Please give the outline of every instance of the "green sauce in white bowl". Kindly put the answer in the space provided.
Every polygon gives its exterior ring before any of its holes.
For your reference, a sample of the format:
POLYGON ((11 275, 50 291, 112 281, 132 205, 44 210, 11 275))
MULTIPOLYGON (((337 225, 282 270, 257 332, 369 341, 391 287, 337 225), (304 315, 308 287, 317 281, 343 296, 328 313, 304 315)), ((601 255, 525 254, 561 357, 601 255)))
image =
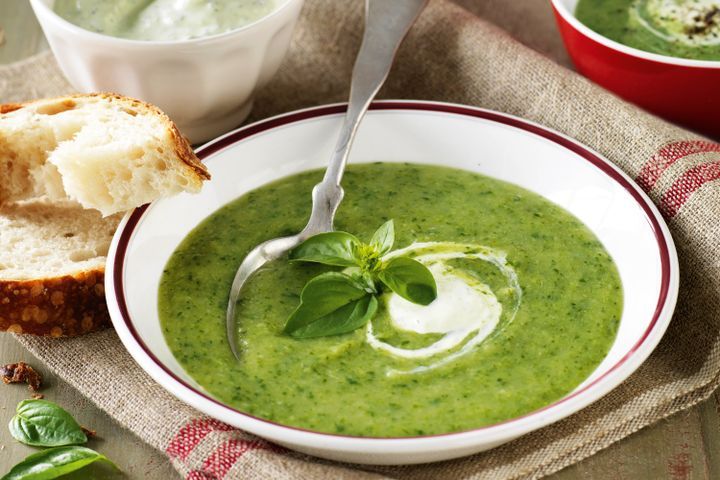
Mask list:
POLYGON ((72 23, 93 32, 127 39, 149 41, 178 41, 204 37, 224 33, 249 24, 273 12, 283 0, 116 0, 112 1, 94 0, 56 0, 53 9, 60 16, 72 23))

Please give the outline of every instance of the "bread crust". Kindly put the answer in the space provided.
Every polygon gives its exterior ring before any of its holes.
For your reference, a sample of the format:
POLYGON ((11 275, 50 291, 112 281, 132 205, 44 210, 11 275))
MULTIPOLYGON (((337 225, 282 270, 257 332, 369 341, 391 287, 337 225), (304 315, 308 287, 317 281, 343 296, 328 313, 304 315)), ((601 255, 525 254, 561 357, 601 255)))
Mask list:
POLYGON ((106 328, 111 324, 105 298, 104 279, 104 268, 97 268, 59 277, 27 280, 0 280, 0 331, 57 337, 78 335, 106 328))
POLYGON ((7 103, 9 104, 4 104, 0 105, 0 114, 10 113, 11 112, 19 109, 23 107, 23 104, 19 103, 7 103))

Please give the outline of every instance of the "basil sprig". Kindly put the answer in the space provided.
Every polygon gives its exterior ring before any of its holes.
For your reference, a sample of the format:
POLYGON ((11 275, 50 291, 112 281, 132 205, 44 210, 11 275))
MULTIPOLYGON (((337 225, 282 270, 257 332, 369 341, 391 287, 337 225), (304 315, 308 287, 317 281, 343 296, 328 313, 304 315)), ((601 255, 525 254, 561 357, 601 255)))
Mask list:
POLYGON ((87 436, 75 419, 66 411, 54 403, 45 400, 33 399, 20 402, 16 408, 16 414, 9 423, 10 432, 15 439, 28 445, 43 447, 53 447, 30 455, 0 478, 0 480, 50 480, 75 471, 97 461, 103 461, 117 470, 117 466, 103 455, 91 449, 76 444, 87 443, 87 436))
POLYGON ((31 446, 51 447, 68 445, 83 444, 87 442, 87 437, 80 426, 70 414, 55 403, 40 399, 35 400, 26 400, 19 403, 16 409, 16 415, 10 420, 9 427, 12 436, 18 441, 31 446))
POLYGON ((115 465, 105 456, 91 449, 80 446, 62 446, 48 449, 32 454, 16 465, 6 474, 0 480, 46 480, 53 479, 80 469, 92 463, 99 461, 105 462, 117 469, 115 465))
POLYGON ((384 224, 373 234, 370 243, 364 243, 350 233, 338 231, 323 233, 311 237, 290 252, 290 260, 317 263, 346 268, 344 272, 328 272, 311 279, 302 290, 299 305, 287 320, 283 332, 296 338, 309 338, 336 335, 350 332, 366 324, 376 313, 378 305, 377 296, 387 288, 411 302, 423 305, 429 305, 437 296, 436 283, 431 273, 422 263, 408 257, 396 256, 386 261, 382 258, 391 251, 394 243, 394 222, 390 220, 384 224))

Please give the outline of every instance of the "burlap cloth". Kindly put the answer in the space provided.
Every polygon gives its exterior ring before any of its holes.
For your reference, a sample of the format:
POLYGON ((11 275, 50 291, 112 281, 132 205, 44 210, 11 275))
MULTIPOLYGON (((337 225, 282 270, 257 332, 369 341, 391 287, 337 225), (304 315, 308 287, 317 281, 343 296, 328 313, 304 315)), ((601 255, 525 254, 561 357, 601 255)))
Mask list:
MULTIPOLYGON (((566 64, 557 35, 553 33, 548 3, 538 0, 463 0, 465 9, 446 0, 432 0, 403 46, 381 97, 433 99, 481 106, 521 116, 565 133, 601 152, 641 183, 666 216, 678 247, 682 273, 681 293, 675 317, 661 344, 648 360, 631 378, 598 402, 567 419, 488 452, 459 460, 427 465, 384 468, 337 465, 279 449, 205 417, 164 391, 137 367, 112 330, 74 339, 56 340, 21 337, 20 341, 59 375, 154 448, 167 453, 180 473, 188 479, 221 478, 393 478, 404 479, 539 478, 580 460, 647 425, 703 400, 717 387, 720 368, 717 314, 720 304, 720 146, 642 112, 621 101, 520 42, 476 14, 507 28, 524 42, 566 64)), ((308 0, 289 54, 279 74, 257 99, 254 118, 318 104, 339 101, 346 97, 351 65, 361 36, 361 0, 308 0)), ((0 69, 0 101, 4 102, 70 92, 50 55, 44 55, 0 69)))

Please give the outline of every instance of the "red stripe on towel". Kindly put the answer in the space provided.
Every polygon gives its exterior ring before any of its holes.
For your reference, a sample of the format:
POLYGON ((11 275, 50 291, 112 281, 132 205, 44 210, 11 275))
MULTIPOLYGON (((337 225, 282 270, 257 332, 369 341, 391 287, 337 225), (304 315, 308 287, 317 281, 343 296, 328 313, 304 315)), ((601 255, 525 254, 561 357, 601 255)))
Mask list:
POLYGON ((661 176, 669 167, 677 161, 689 155, 698 153, 715 152, 720 152, 720 144, 713 142, 698 140, 684 141, 674 142, 664 146, 642 167, 636 179, 640 187, 647 192, 650 192, 661 176))
POLYGON ((714 180, 720 179, 720 161, 698 165, 684 172, 661 197, 659 209, 667 219, 674 217, 689 198, 700 188, 705 184, 714 180))
POLYGON ((217 480, 217 478, 213 475, 207 474, 197 470, 194 470, 189 473, 185 478, 185 480, 217 480))
POLYGON ((278 451, 277 447, 261 440, 248 441, 248 440, 231 439, 222 444, 207 458, 203 464, 202 471, 215 477, 212 478, 222 479, 242 455, 251 450, 263 450, 278 451))
POLYGON ((207 435, 214 431, 230 431, 235 429, 231 426, 214 419, 193 419, 181 428, 169 444, 166 450, 166 454, 171 458, 176 458, 184 461, 188 456, 207 435))

